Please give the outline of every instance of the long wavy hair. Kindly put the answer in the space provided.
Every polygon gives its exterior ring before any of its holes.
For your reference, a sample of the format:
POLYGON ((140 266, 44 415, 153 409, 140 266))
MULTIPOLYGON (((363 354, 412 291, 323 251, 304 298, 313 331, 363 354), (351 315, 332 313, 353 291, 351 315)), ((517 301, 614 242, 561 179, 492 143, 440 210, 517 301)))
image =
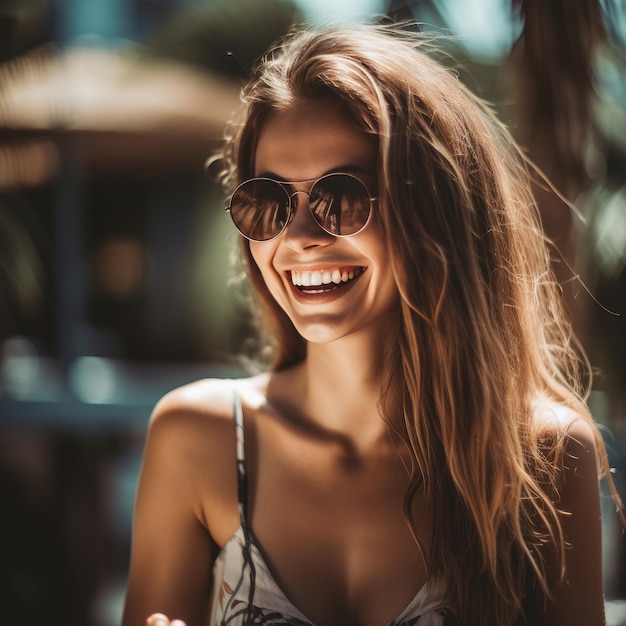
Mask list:
MULTIPOLYGON (((546 397, 567 405, 591 422, 584 404, 580 362, 551 272, 549 258, 529 184, 532 170, 503 125, 490 110, 430 54, 430 46, 418 36, 397 27, 369 26, 294 31, 266 56, 243 93, 243 113, 227 144, 228 186, 253 176, 256 146, 261 128, 271 114, 321 98, 334 98, 378 147, 380 218, 388 252, 390 275, 401 295, 389 350, 380 356, 381 413, 410 451, 410 483, 405 500, 405 514, 431 576, 444 579, 455 598, 462 624, 522 624, 530 594, 548 597, 551 588, 542 554, 553 549, 564 564, 565 542, 553 500, 562 468, 563 438, 534 419, 537 398, 546 397), (418 492, 425 494, 434 520, 432 541, 425 546, 414 528, 414 499, 418 492)), ((283 369, 306 357, 306 343, 270 295, 243 240, 244 262, 274 349, 271 369, 283 369)), ((607 467, 604 449, 598 434, 601 467, 607 467)))

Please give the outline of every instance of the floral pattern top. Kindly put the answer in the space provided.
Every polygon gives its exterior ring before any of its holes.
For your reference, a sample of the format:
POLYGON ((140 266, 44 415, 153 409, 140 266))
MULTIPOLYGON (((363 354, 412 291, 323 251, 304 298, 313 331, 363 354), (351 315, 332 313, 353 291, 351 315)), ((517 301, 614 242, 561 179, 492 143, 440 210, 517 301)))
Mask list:
MULTIPOLYGON (((210 626, 315 626, 288 599, 275 581, 247 524, 247 484, 244 448, 243 416, 240 398, 234 390, 234 406, 237 443, 238 497, 239 504, 240 526, 221 551, 213 566, 213 595, 211 605, 210 626)), ((457 626, 454 608, 447 597, 445 586, 432 581, 424 585, 401 614, 385 626, 457 626)))

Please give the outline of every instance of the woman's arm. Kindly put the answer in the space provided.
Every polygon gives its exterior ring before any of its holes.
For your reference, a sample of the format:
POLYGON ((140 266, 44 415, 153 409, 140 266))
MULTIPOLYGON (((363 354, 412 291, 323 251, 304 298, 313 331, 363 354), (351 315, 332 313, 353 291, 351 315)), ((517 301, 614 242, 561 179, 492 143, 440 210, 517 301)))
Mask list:
POLYGON ((579 418, 571 423, 567 431, 564 460, 565 468, 559 499, 556 503, 557 508, 562 511, 561 522, 567 545, 565 549, 565 577, 563 583, 559 582, 560 569, 558 559, 551 559, 549 574, 553 590, 553 599, 549 600, 540 622, 541 626, 605 626, 601 550, 601 520, 596 446, 592 426, 579 418))
POLYGON ((184 401, 185 392, 174 391, 157 405, 150 423, 135 507, 130 573, 123 622, 123 626, 145 626, 148 615, 161 613, 184 620, 188 626, 198 626, 206 622, 210 596, 211 568, 216 550, 204 519, 202 503, 206 497, 208 468, 206 458, 211 454, 206 444, 206 416, 202 416, 184 401))

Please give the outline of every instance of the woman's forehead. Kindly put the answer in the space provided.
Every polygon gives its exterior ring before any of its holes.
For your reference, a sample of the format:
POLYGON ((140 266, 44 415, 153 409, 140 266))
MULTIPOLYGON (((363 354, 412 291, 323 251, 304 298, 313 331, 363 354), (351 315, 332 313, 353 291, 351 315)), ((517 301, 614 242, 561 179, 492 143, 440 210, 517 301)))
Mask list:
POLYGON ((376 168, 376 151, 370 136, 360 130, 354 121, 336 102, 324 100, 300 104, 284 111, 275 112, 265 122, 260 131, 256 147, 255 160, 255 175, 271 172, 287 180, 302 180, 316 177, 323 173, 349 167, 370 171, 376 168))

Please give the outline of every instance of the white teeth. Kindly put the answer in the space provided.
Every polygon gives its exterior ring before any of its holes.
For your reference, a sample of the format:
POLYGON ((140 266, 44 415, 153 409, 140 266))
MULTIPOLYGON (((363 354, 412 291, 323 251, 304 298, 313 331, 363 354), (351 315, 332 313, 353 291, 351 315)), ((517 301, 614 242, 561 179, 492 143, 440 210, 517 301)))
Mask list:
MULTIPOLYGON (((306 287, 326 285, 339 285, 353 279, 362 273, 362 268, 349 269, 329 268, 328 269, 311 271, 301 270, 294 270, 290 272, 292 284, 299 287, 306 287)), ((311 293, 316 292, 322 292, 325 290, 307 290, 311 293)))

